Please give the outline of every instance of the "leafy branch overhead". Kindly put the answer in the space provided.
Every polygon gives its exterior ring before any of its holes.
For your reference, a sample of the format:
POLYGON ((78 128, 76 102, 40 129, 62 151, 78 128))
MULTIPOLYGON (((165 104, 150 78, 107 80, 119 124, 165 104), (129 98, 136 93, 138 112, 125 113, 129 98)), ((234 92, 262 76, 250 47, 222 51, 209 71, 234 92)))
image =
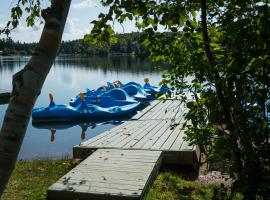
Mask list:
POLYGON ((258 196, 268 198, 270 191, 270 146, 269 142, 270 74, 270 31, 269 27, 270 21, 269 1, 251 0, 237 0, 230 1, 224 0, 210 1, 202 0, 198 1, 162 0, 102 0, 103 5, 110 8, 108 14, 101 14, 98 20, 93 22, 94 27, 91 33, 85 37, 94 42, 101 40, 108 42, 114 37, 113 26, 114 21, 122 23, 126 20, 131 20, 135 23, 138 30, 142 32, 141 41, 148 49, 152 60, 167 66, 163 76, 163 83, 169 84, 177 93, 190 92, 197 97, 192 101, 185 99, 189 112, 186 117, 186 139, 194 144, 198 144, 209 160, 220 158, 225 162, 229 173, 235 181, 232 189, 235 193, 240 192, 248 199, 254 199, 258 196))
POLYGON ((34 26, 37 19, 42 23, 41 18, 40 20, 41 12, 41 4, 42 0, 17 0, 17 1, 11 9, 11 19, 7 22, 5 27, 1 29, 0 30, 0 34, 4 34, 9 35, 11 30, 12 30, 18 27, 20 20, 24 12, 26 15, 26 19, 27 26, 34 26))

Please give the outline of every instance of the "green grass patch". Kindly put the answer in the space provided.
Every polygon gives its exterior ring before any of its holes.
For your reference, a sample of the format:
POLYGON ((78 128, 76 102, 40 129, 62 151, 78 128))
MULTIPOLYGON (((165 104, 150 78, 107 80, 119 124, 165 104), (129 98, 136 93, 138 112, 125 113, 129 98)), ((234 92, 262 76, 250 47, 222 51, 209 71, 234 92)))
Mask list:
POLYGON ((49 186, 59 179, 62 176, 75 166, 74 165, 71 159, 67 159, 53 160, 47 159, 45 160, 19 161, 17 163, 10 180, 8 185, 2 197, 2 200, 42 200, 46 199, 46 192, 49 186))
POLYGON ((160 173, 157 177, 149 191, 146 195, 144 199, 145 200, 200 200, 207 200, 212 199, 215 186, 201 183, 197 181, 188 181, 181 179, 181 177, 170 172, 163 172, 165 173, 160 173))

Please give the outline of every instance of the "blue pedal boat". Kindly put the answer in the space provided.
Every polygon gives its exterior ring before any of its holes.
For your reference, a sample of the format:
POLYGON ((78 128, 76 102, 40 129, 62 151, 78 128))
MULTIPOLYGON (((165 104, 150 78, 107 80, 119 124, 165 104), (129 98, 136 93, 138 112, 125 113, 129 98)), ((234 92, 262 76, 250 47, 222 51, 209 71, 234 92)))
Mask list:
POLYGON ((87 104, 83 97, 81 104, 76 107, 74 107, 67 105, 57 105, 54 103, 52 95, 49 96, 51 101, 49 107, 44 107, 33 109, 32 114, 33 121, 38 121, 61 120, 66 121, 64 120, 87 119, 111 119, 125 117, 129 116, 136 113, 136 112, 140 107, 140 103, 138 102, 126 105, 117 105, 109 107, 102 107, 97 105, 91 104, 87 104))
POLYGON ((146 92, 152 95, 160 94, 164 94, 165 93, 170 89, 167 85, 163 85, 160 87, 153 86, 151 85, 147 82, 148 83, 145 83, 143 87, 146 92))
POLYGON ((158 87, 151 85, 150 86, 149 79, 147 78, 144 79, 145 84, 143 86, 138 83, 132 81, 125 84, 123 84, 119 81, 114 81, 116 82, 112 83, 107 82, 108 88, 111 88, 117 86, 121 88, 124 88, 131 85, 136 86, 140 92, 143 91, 142 93, 149 99, 151 99, 151 97, 153 97, 157 94, 161 95, 162 94, 166 93, 166 92, 171 89, 166 85, 163 85, 159 87, 158 87))
POLYGON ((127 84, 123 84, 119 81, 115 81, 114 83, 107 82, 107 85, 108 89, 119 88, 124 90, 128 95, 132 97, 136 100, 140 102, 145 102, 151 100, 152 100, 151 95, 152 94, 147 93, 144 89, 139 83, 133 82, 128 82, 127 84))
MULTIPOLYGON (((114 88, 106 92, 101 93, 97 93, 96 91, 87 90, 87 92, 82 94, 84 95, 84 99, 85 100, 87 104, 94 104, 103 107, 119 106, 131 104, 136 103, 138 102, 135 100, 126 93, 127 92, 123 90, 118 88, 114 88)), ((71 98, 69 102, 69 104, 73 107, 75 107, 81 104, 82 101, 80 95, 78 95, 74 98, 71 98)))

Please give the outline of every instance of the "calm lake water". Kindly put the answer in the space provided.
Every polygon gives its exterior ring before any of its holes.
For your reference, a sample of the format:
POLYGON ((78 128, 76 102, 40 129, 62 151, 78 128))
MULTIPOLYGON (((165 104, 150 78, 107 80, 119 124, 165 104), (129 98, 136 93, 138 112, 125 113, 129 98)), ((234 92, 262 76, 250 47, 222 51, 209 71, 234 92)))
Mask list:
MULTIPOLYGON (((123 83, 131 81, 135 81, 143 84, 143 77, 149 77, 152 84, 158 84, 161 79, 161 72, 154 69, 155 65, 148 61, 133 57, 110 56, 112 57, 99 57, 79 58, 75 57, 61 58, 57 59, 46 80, 41 93, 37 100, 35 107, 47 106, 49 103, 48 93, 53 93, 56 104, 68 104, 69 99, 87 88, 95 89, 109 81, 121 80, 123 83)), ((30 121, 22 147, 19 155, 19 159, 28 159, 50 157, 58 157, 71 155, 73 146, 85 140, 93 137, 115 126, 121 122, 116 121, 102 122, 97 123, 91 122, 85 122, 69 124, 35 125, 30 121), (51 129, 56 130, 56 133, 52 135, 51 129), (82 134, 83 129, 86 135, 82 134)), ((11 90, 12 86, 12 75, 21 69, 30 57, 0 57, 0 91, 5 90, 11 90)), ((7 105, 0 105, 0 126, 2 126, 3 118, 7 105)))

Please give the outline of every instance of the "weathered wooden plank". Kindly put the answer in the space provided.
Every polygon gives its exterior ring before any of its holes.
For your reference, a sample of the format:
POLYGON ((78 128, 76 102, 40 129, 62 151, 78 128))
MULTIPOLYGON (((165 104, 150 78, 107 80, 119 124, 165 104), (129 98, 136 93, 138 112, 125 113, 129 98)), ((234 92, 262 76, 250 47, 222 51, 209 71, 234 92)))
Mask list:
POLYGON ((177 111, 181 105, 181 102, 177 101, 169 101, 170 103, 168 107, 167 106, 166 111, 164 115, 163 116, 164 120, 165 119, 169 118, 170 119, 174 117, 174 113, 177 112, 177 111))
MULTIPOLYGON (((110 155, 110 158, 119 159, 124 159, 122 160, 129 158, 141 158, 142 154, 131 154, 129 155, 125 154, 121 155, 115 154, 111 153, 113 154, 108 155, 110 154, 96 154, 93 156, 94 158, 105 159, 109 157, 110 155)), ((153 154, 147 154, 143 156, 146 158, 152 158, 153 154)))
MULTIPOLYGON (((174 101, 166 101, 161 103, 162 107, 157 107, 155 108, 155 112, 153 113, 149 116, 147 117, 150 119, 166 119, 166 113, 167 115, 169 110, 170 112, 170 107, 171 107, 173 103, 174 105, 174 101)), ((144 117, 141 119, 145 119, 144 117)))
POLYGON ((145 144, 146 143, 150 140, 152 139, 150 138, 154 136, 152 135, 154 135, 161 129, 165 126, 166 126, 166 121, 160 121, 162 122, 157 121, 155 121, 159 123, 152 129, 152 130, 147 133, 147 135, 138 135, 137 140, 134 139, 134 140, 128 143, 123 147, 125 148, 129 148, 127 147, 134 148, 138 148, 136 149, 142 148, 143 150, 143 147, 145 144))
POLYGON ((180 101, 176 100, 175 101, 171 100, 166 100, 168 101, 162 101, 159 105, 152 109, 150 111, 140 118, 140 120, 153 119, 171 119, 175 118, 176 115, 179 109, 180 111, 184 106, 180 101))
POLYGON ((163 102, 162 100, 162 102, 146 113, 145 115, 140 118, 140 120, 151 119, 155 119, 156 116, 159 116, 158 113, 164 111, 164 114, 166 109, 172 102, 173 101, 167 101, 163 102))
MULTIPOLYGON (((139 174, 128 174, 120 172, 114 172, 114 174, 110 173, 87 173, 92 170, 90 169, 86 170, 88 171, 84 170, 78 171, 78 173, 72 171, 72 175, 68 174, 64 177, 70 178, 68 177, 75 177, 75 179, 79 179, 81 177, 86 177, 90 180, 93 180, 102 178, 107 180, 124 181, 133 181, 144 182, 147 180, 147 176, 144 175, 146 174, 137 175, 139 174)), ((62 180, 61 178, 60 180, 62 180)))
POLYGON ((174 143, 179 134, 181 134, 181 131, 180 126, 176 126, 169 138, 168 138, 166 142, 164 142, 164 143, 161 147, 160 149, 164 150, 168 150, 171 149, 172 144, 174 143))
MULTIPOLYGON (((119 161, 123 162, 126 161, 130 162, 140 160, 142 160, 140 155, 140 157, 127 157, 123 158, 119 157, 113 157, 109 155, 104 158, 104 157, 99 158, 101 157, 95 157, 91 159, 94 160, 96 162, 100 161, 101 162, 107 162, 111 160, 115 161, 119 161)), ((147 161, 146 159, 145 162, 155 162, 155 158, 148 157, 147 161)))
POLYGON ((180 149, 178 150, 186 150, 184 151, 189 150, 191 150, 192 152, 193 148, 193 145, 189 145, 189 142, 185 141, 183 141, 183 142, 180 149))
POLYGON ((152 113, 152 116, 148 118, 153 119, 165 119, 165 116, 168 111, 169 107, 173 104, 173 101, 165 101, 163 104, 165 105, 159 109, 160 108, 156 109, 155 108, 155 113, 152 113))
MULTIPOLYGON (((180 101, 174 101, 175 103, 171 109, 173 110, 167 114, 171 114, 169 116, 165 116, 164 118, 175 119, 177 115, 177 114, 181 113, 184 106, 180 101)), ((178 116, 178 118, 183 116, 181 115, 182 116, 178 116)))
POLYGON ((81 163, 49 188, 48 193, 48 199, 56 199, 60 197, 66 199, 78 198, 79 199, 140 199, 153 178, 153 176, 160 164, 161 156, 161 151, 127 150, 103 149, 99 149, 81 163), (148 155, 144 157, 144 151, 148 155), (105 155, 108 159, 103 159, 105 155), (152 152, 152 158, 149 156, 152 152))
POLYGON ((170 149, 170 147, 173 142, 177 136, 179 133, 180 135, 180 127, 182 127, 182 122, 185 120, 182 118, 178 118, 180 119, 175 119, 171 121, 169 127, 165 133, 159 137, 157 141, 153 144, 152 149, 164 149, 162 150, 170 149), (169 144, 165 145, 168 141, 169 144), (163 148, 166 147, 168 148, 163 148))
MULTIPOLYGON (((96 174, 92 174, 91 176, 91 180, 86 179, 89 181, 101 183, 105 182, 106 183, 113 183, 117 185, 119 182, 119 185, 125 184, 130 185, 135 185, 142 186, 146 183, 144 182, 147 181, 148 177, 144 176, 140 178, 141 177, 138 177, 134 179, 134 177, 130 177, 122 176, 122 179, 121 176, 107 176, 96 174)), ((85 173, 83 172, 79 173, 73 174, 73 176, 66 176, 58 180, 61 182, 66 181, 66 179, 77 181, 84 179, 85 179, 85 173)))
POLYGON ((106 177, 106 176, 110 177, 115 175, 116 174, 121 174, 123 177, 123 179, 125 175, 126 176, 140 178, 138 177, 142 178, 149 174, 148 173, 149 170, 140 171, 136 170, 119 170, 114 168, 110 170, 111 169, 101 169, 93 171, 91 168, 80 168, 82 169, 77 169, 73 171, 74 173, 71 175, 75 175, 77 176, 81 174, 83 178, 84 177, 86 173, 88 177, 89 176, 95 175, 94 176, 98 175, 106 177), (78 173, 76 173, 77 170, 78 173))
MULTIPOLYGON (((82 192, 78 190, 76 193, 66 190, 65 191, 61 190, 56 190, 52 191, 48 190, 47 197, 47 199, 59 199, 72 200, 76 199, 85 200, 89 200, 89 193, 82 192)), ((123 194, 118 194, 114 195, 109 193, 93 193, 95 194, 91 194, 91 200, 109 200, 107 199, 114 200, 133 200, 138 199, 138 196, 140 195, 134 194, 132 194, 127 196, 123 194)))
POLYGON ((179 135, 178 133, 178 135, 172 145, 171 144, 170 150, 177 151, 179 151, 180 150, 183 143, 183 138, 184 134, 182 130, 179 135))
POLYGON ((123 146, 126 142, 132 140, 132 138, 136 137, 137 134, 141 132, 147 132, 145 131, 153 126, 153 124, 148 122, 149 121, 142 121, 142 123, 138 126, 140 127, 136 127, 132 130, 127 133, 124 134, 119 136, 118 138, 111 138, 111 142, 107 145, 105 146, 110 147, 119 147, 123 146))
POLYGON ((134 134, 133 134, 128 138, 125 139, 118 143, 115 147, 127 148, 132 147, 133 144, 137 142, 151 131, 157 126, 159 122, 157 120, 156 123, 152 121, 151 122, 147 121, 144 121, 148 124, 145 127, 145 129, 141 130, 140 129, 136 130, 134 134))
POLYGON ((157 138, 156 142, 153 144, 151 148, 154 149, 161 149, 161 146, 169 139, 172 134, 174 130, 174 129, 171 128, 173 127, 169 127, 166 131, 166 132, 161 135, 161 136, 157 138))
POLYGON ((121 171, 135 171, 139 169, 137 168, 144 170, 149 170, 154 166, 152 165, 147 165, 143 166, 139 165, 126 165, 124 166, 118 163, 114 164, 108 164, 107 162, 105 167, 103 164, 104 163, 94 163, 96 164, 88 165, 83 165, 84 169, 94 169, 100 170, 98 169, 107 170, 113 170, 115 169, 121 171))
POLYGON ((100 145, 105 146, 105 143, 106 145, 108 139, 111 139, 122 133, 126 134, 130 131, 137 127, 141 122, 142 124, 142 121, 135 121, 131 124, 129 123, 125 123, 125 125, 119 129, 118 129, 114 131, 109 134, 107 134, 103 137, 98 140, 93 139, 93 141, 88 143, 87 146, 96 146, 100 145))
POLYGON ((162 102, 159 100, 155 100, 151 102, 150 101, 150 105, 146 107, 146 108, 141 111, 139 111, 136 115, 131 118, 133 120, 137 120, 141 118, 141 117, 152 109, 156 106, 162 102))
POLYGON ((64 188, 62 183, 56 183, 49 188, 49 190, 66 190, 72 192, 81 192, 88 193, 90 197, 91 193, 95 194, 96 193, 109 194, 113 195, 120 194, 124 195, 139 194, 141 193, 142 188, 138 187, 134 188, 135 187, 131 187, 129 190, 127 187, 123 186, 123 188, 112 188, 106 184, 104 184, 104 187, 101 187, 101 185, 97 186, 91 184, 91 182, 89 183, 85 181, 82 182, 88 183, 90 185, 85 184, 78 184, 74 183, 66 184, 64 188))
POLYGON ((170 119, 174 118, 175 115, 179 108, 179 103, 176 101, 171 101, 171 105, 170 103, 169 105, 164 112, 165 113, 158 114, 160 115, 162 115, 157 117, 159 118, 166 119, 170 119))
MULTIPOLYGON (((171 120, 168 120, 166 124, 167 125, 165 125, 158 131, 143 145, 143 149, 154 149, 153 146, 160 137, 164 134, 166 134, 166 132, 169 128, 170 130, 170 123, 169 121, 171 120)), ((168 135, 168 132, 167 133, 168 135)))
POLYGON ((106 155, 101 156, 103 155, 96 156, 96 154, 93 158, 93 159, 102 160, 102 159, 107 160, 110 158, 121 160, 132 159, 141 159, 141 157, 142 155, 147 159, 148 158, 150 159, 153 155, 152 153, 152 156, 149 152, 149 154, 146 154, 144 155, 145 154, 132 155, 133 154, 129 155, 123 156, 110 154, 106 155))
POLYGON ((76 146, 86 146, 90 143, 92 143, 101 139, 106 136, 107 136, 113 133, 118 130, 127 125, 128 124, 124 123, 122 124, 121 124, 105 132, 90 139, 82 143, 76 146))
POLYGON ((184 116, 188 111, 188 110, 183 104, 179 110, 179 112, 177 112, 175 118, 184 118, 184 116))
POLYGON ((154 152, 150 151, 148 151, 142 150, 144 149, 134 151, 132 150, 126 150, 122 152, 119 152, 119 149, 99 149, 99 151, 96 151, 95 155, 102 155, 110 153, 110 155, 115 155, 113 154, 120 155, 129 155, 127 156, 132 155, 149 155, 151 156, 157 154, 155 155, 159 155, 159 151, 152 151, 154 152))
POLYGON ((92 183, 96 183, 93 185, 96 187, 102 186, 101 187, 118 188, 120 188, 124 189, 125 188, 129 190, 132 190, 132 187, 135 187, 136 190, 138 186, 139 187, 141 188, 144 187, 145 180, 141 180, 140 182, 136 181, 128 180, 123 180, 107 179, 104 177, 100 177, 100 179, 93 179, 89 180, 83 177, 78 178, 76 179, 72 177, 67 177, 65 180, 64 178, 59 180, 60 184, 67 182, 72 185, 74 184, 74 185, 78 184, 83 183, 82 185, 88 185, 90 186, 94 184, 92 183))

